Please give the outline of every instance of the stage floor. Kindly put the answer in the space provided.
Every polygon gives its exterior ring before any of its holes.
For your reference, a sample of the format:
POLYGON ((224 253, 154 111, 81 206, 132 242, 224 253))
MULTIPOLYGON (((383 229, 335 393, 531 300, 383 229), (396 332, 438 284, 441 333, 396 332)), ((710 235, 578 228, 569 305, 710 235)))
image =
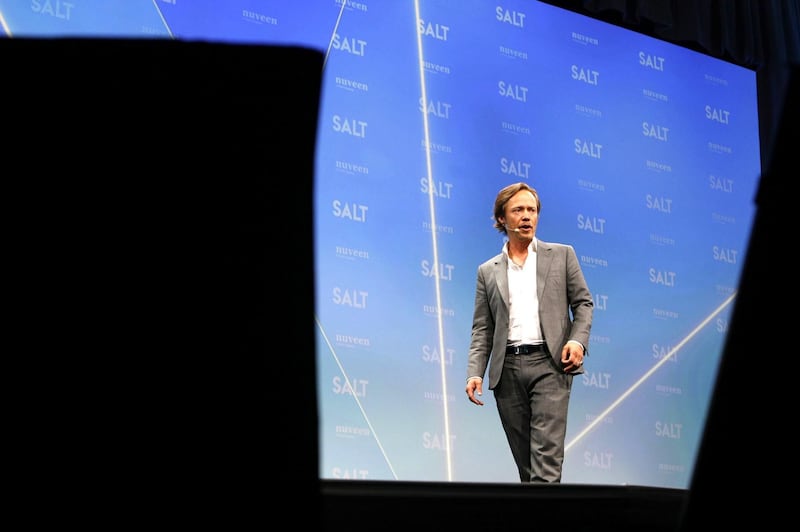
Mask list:
POLYGON ((688 490, 645 487, 568 484, 543 485, 333 480, 321 480, 323 525, 325 529, 342 530, 406 527, 409 531, 453 529, 508 530, 536 530, 545 526, 557 526, 560 531, 636 530, 657 531, 673 531, 678 530, 688 490))

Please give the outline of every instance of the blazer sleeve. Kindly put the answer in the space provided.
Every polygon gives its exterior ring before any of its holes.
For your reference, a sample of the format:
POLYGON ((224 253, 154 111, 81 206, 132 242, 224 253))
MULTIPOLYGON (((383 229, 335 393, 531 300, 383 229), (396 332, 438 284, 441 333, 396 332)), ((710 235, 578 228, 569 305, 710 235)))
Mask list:
POLYGON ((568 340, 575 340, 582 343, 588 355, 590 334, 592 323, 594 301, 583 273, 575 251, 572 246, 567 246, 567 292, 569 305, 572 316, 572 324, 568 340))

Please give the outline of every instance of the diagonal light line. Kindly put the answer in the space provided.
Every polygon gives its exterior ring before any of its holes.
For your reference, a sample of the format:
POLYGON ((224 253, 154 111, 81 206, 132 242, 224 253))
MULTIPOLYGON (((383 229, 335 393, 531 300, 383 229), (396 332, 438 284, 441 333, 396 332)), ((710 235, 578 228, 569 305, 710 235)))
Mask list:
POLYGON ((164 17, 162 12, 158 5, 156 0, 152 0, 154 6, 160 18, 170 37, 170 38, 174 38, 174 36, 167 22, 164 17))
POLYGON ((7 24, 1 11, 0 12, 0 27, 2 27, 7 36, 7 37, 11 38, 12 34, 10 29, 7 24))
POLYGON ((419 30, 420 13, 419 6, 419 0, 415 0, 415 31, 417 38, 418 62, 422 102, 427 176, 428 195, 434 267, 436 273, 434 277, 439 350, 440 355, 440 369, 445 437, 445 445, 447 476, 448 481, 452 481, 452 467, 451 444, 446 371, 446 359, 445 355, 441 291, 440 269, 438 254, 437 228, 435 212, 435 201, 432 171, 429 124, 428 120, 426 84, 422 40, 422 34, 419 30))
POLYGON ((327 47, 323 63, 322 70, 324 71, 334 41, 334 37, 336 34, 342 18, 345 7, 347 2, 343 1, 335 24, 333 30, 332 34, 327 47))
POLYGON ((607 416, 663 365, 668 361, 689 341, 695 336, 715 317, 726 307, 732 302, 736 295, 735 291, 718 307, 681 341, 667 353, 668 354, 646 372, 629 388, 607 408, 601 413, 566 445, 565 451, 567 451, 587 434, 607 416))
MULTIPOLYGON (((379 449, 395 480, 399 480, 390 461, 380 441, 374 428, 370 422, 369 418, 356 394, 352 393, 354 399, 378 446, 379 449)), ((350 380, 335 350, 329 340, 315 312, 315 321, 319 329, 332 356, 345 380, 347 388, 352 391, 356 389, 351 384, 350 380)))

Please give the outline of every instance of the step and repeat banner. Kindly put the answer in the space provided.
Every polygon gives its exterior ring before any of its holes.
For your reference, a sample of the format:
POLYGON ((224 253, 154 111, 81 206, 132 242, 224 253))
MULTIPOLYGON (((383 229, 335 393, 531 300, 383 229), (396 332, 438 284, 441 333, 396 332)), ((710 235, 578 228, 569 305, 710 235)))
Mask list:
MULTIPOLYGON (((574 245, 596 303, 586 374, 574 380, 563 481, 567 483, 619 484, 688 488, 744 263, 760 171, 756 72, 703 54, 532 0, 310 0, 306 1, 120 0, 0 0, 0 21, 5 36, 117 36, 310 46, 326 51, 323 94, 320 110, 313 209, 306 221, 314 226, 320 479, 486 482, 519 482, 489 390, 483 409, 468 403, 464 391, 477 265, 500 251, 504 241, 493 227, 492 208, 498 189, 521 180, 537 188, 542 200, 538 237, 574 245)), ((291 445, 292 435, 275 431, 280 445, 291 445)), ((292 79, 275 80, 292 90, 292 79)))

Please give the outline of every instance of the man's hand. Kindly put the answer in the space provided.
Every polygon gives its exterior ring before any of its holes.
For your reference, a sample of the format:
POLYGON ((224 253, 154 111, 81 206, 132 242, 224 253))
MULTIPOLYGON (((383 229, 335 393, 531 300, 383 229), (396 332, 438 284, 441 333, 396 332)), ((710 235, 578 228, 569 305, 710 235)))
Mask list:
POLYGON ((569 373, 577 370, 583 365, 584 349, 578 342, 572 341, 568 341, 562 349, 561 358, 565 373, 569 373))
POLYGON ((475 377, 468 380, 466 386, 466 392, 468 397, 471 402, 482 407, 484 403, 476 396, 482 396, 482 379, 475 377))

